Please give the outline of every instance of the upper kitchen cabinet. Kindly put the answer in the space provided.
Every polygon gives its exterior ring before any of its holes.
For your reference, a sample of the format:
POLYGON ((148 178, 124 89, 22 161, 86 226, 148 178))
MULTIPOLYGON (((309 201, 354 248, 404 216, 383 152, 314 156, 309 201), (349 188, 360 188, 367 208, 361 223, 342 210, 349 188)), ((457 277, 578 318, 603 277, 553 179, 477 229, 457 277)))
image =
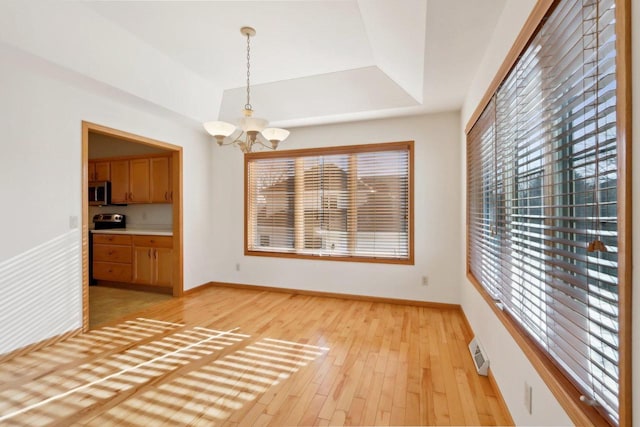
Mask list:
POLYGON ((155 157, 150 159, 150 185, 151 203, 168 203, 172 202, 171 173, 171 157, 155 157))
POLYGON ((130 160, 129 200, 129 203, 151 203, 150 190, 150 175, 149 158, 143 158, 141 159, 136 159, 130 160))
POLYGON ((133 158, 111 159, 110 163, 111 171, 111 203, 118 204, 159 203, 171 203, 172 199, 171 182, 171 167, 170 156, 146 156, 133 158))
POLYGON ((114 160, 110 162, 111 170, 111 203, 118 204, 125 204, 129 202, 129 182, 130 178, 129 165, 129 160, 114 160))
POLYGON ((111 179, 110 170, 110 161, 88 161, 88 181, 108 181, 111 179))

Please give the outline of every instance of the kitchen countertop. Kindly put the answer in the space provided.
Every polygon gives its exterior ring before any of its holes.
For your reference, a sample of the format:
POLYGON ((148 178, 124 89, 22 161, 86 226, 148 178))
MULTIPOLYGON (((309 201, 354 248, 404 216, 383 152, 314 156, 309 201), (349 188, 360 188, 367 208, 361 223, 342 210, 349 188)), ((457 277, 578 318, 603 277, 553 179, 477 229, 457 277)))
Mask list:
POLYGON ((174 235, 171 229, 156 229, 134 228, 121 228, 119 229, 110 229, 98 230, 92 229, 89 231, 93 233, 108 234, 116 234, 139 235, 147 235, 170 236, 174 235))

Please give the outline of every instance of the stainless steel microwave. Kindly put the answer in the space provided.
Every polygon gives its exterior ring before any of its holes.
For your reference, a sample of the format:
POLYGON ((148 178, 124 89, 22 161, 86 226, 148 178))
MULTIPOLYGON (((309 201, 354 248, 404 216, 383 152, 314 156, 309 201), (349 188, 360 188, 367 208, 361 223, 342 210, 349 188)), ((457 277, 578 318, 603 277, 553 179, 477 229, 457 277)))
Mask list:
POLYGON ((93 182, 89 182, 88 189, 88 204, 92 206, 96 206, 109 205, 111 202, 111 183, 108 181, 97 181, 93 182))

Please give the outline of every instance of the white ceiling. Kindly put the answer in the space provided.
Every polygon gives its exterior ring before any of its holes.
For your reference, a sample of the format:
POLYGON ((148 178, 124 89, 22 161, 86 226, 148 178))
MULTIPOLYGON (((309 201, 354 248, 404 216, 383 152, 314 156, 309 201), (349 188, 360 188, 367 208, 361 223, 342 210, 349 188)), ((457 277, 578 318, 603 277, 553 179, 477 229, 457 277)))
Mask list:
POLYGON ((228 121, 239 116, 245 103, 246 59, 246 39, 238 32, 241 26, 253 26, 258 33, 251 41, 251 62, 252 104, 257 116, 269 118, 274 126, 291 126, 459 109, 506 0, 320 0, 236 1, 132 1, 68 2, 48 10, 13 6, 5 11, 17 16, 0 23, 16 28, 0 30, 0 38, 4 41, 196 120, 221 118, 228 121), (35 40, 14 23, 17 18, 32 20, 42 40, 35 40), (88 50, 85 56, 76 50, 73 58, 63 51, 71 47, 88 50), (119 55, 127 61, 121 65, 104 65, 119 55), (85 36, 87 27, 103 35, 85 36), (71 30, 82 21, 85 29, 71 30), (76 40, 80 34, 86 39, 83 44, 76 40))

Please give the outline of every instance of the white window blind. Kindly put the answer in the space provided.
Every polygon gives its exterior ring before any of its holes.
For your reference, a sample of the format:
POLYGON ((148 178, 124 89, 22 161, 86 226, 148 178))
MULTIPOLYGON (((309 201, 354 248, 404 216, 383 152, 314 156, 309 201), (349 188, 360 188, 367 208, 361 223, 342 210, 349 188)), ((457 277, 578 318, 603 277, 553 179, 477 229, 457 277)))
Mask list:
POLYGON ((559 1, 522 54, 468 134, 468 269, 476 279, 526 331, 549 357, 613 425, 618 423, 619 397, 619 368, 617 187, 618 173, 616 122, 615 0, 611 0, 559 1))
POLYGON ((246 159, 246 206, 247 252, 257 254, 277 253, 299 256, 381 260, 411 262, 411 167, 413 143, 407 142, 319 149, 247 154, 246 159))

